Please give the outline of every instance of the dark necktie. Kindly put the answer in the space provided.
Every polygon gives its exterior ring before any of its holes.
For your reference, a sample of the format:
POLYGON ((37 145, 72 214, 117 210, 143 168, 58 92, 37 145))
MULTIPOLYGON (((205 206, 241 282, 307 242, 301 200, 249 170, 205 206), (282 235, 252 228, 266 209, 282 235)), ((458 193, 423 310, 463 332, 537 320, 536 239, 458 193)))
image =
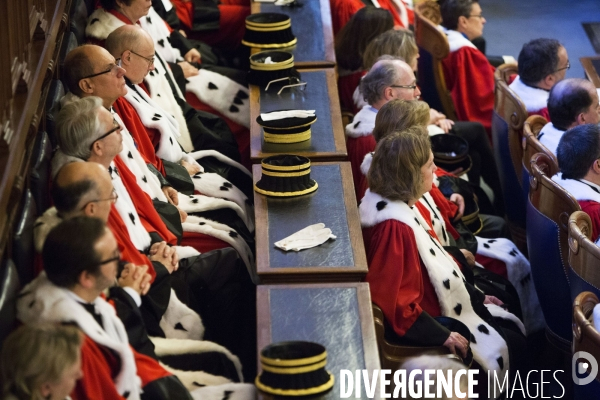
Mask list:
POLYGON ((83 306, 85 310, 89 312, 91 314, 101 327, 103 327, 102 319, 101 315, 96 312, 94 304, 79 302, 79 304, 83 306))

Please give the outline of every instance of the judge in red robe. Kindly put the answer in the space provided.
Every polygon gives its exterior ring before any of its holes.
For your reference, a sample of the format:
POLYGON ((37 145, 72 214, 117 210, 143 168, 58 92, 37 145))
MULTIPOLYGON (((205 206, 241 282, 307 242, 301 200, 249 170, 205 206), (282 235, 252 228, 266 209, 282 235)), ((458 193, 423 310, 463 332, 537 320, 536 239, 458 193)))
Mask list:
POLYGON ((522 328, 520 321, 493 303, 498 299, 488 298, 466 283, 458 264, 443 248, 426 220, 412 209, 416 202, 431 186, 435 168, 428 138, 422 127, 414 127, 405 131, 392 134, 379 142, 369 174, 369 187, 359 207, 369 265, 369 272, 366 279, 370 284, 372 299, 382 310, 386 319, 397 335, 413 345, 442 345, 459 354, 464 354, 467 342, 462 336, 443 327, 433 317, 442 315, 460 320, 468 326, 474 339, 470 344, 475 360, 486 370, 493 370, 502 375, 508 371, 508 348, 502 332, 495 325, 491 313, 511 321, 522 328))

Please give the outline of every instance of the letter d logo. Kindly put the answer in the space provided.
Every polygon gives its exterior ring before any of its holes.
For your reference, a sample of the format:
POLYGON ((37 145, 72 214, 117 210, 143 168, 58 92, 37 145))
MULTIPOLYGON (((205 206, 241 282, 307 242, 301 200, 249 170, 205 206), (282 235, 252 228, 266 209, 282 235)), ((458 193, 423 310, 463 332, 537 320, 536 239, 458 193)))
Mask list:
POLYGON ((572 377, 575 384, 580 385, 586 385, 592 382, 596 377, 598 373, 598 364, 594 357, 590 353, 583 351, 579 351, 574 354, 572 360, 572 377), (582 378, 578 377, 588 372, 588 367, 591 367, 591 370, 588 376, 582 378), (584 359, 580 362, 579 359, 584 359))

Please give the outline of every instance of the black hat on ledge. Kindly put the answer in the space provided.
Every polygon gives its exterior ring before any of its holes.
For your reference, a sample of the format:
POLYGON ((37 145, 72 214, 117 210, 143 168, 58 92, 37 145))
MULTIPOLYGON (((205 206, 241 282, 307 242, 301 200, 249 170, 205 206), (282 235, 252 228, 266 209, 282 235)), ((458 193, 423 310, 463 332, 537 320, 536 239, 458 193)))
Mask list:
POLYGON ((306 396, 322 393, 332 388, 334 384, 334 376, 326 371, 327 353, 324 346, 316 343, 301 341, 291 341, 267 345, 261 352, 260 358, 262 371, 255 381, 256 386, 262 391, 271 394, 281 396, 306 396))
POLYGON ((305 157, 294 155, 287 155, 276 155, 263 159, 261 163, 262 169, 262 175, 260 180, 254 184, 254 188, 257 192, 268 196, 283 197, 288 197, 304 195, 314 192, 318 187, 317 182, 310 178, 310 160, 305 157))
POLYGON ((241 43, 249 47, 263 49, 281 49, 291 47, 297 43, 297 39, 294 35, 291 28, 291 20, 288 15, 277 13, 258 13, 247 16, 245 21, 246 31, 241 43))
POLYGON ((460 168, 464 170, 456 175, 460 176, 468 172, 472 166, 472 160, 468 154, 469 150, 469 145, 467 141, 460 137, 450 134, 437 134, 439 135, 430 136, 435 164, 446 171, 450 172, 460 168))
MULTIPOLYGON (((267 121, 263 120, 262 116, 259 115, 256 120, 259 125, 263 127, 264 135, 264 141, 270 143, 298 143, 311 139, 311 126, 317 119, 316 115, 303 117, 284 117, 267 121)), ((293 110, 277 110, 270 113, 274 113, 290 111, 295 111, 293 110)))

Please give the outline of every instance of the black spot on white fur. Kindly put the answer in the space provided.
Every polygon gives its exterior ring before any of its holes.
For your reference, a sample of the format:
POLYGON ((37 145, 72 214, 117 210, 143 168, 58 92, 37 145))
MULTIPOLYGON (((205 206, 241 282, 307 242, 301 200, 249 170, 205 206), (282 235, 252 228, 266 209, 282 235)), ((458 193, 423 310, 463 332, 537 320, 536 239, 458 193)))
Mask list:
MULTIPOLYGON (((152 71, 149 72, 150 76, 154 76, 156 74, 152 71)), ((139 103, 139 100, 138 101, 139 103)))
POLYGON ((171 145, 173 145, 173 141, 172 137, 169 137, 169 142, 170 140, 171 145))
POLYGON ((387 202, 383 201, 379 201, 376 205, 377 210, 380 211, 384 209, 387 205, 387 202))
POLYGON ((130 150, 127 155, 129 157, 127 158, 133 159, 133 156, 130 150))
POLYGON ((145 175, 144 177, 143 175, 142 180, 143 181, 147 183, 147 179, 145 175))
POLYGON ((153 121, 157 121, 161 119, 162 117, 162 116, 156 113, 155 113, 152 119, 153 121))
POLYGON ((451 280, 447 279, 443 281, 443 285, 447 288, 445 289, 450 289, 450 281, 451 280))
POLYGON ((130 219, 134 225, 136 224, 135 219, 135 217, 133 213, 130 213, 128 214, 130 219))
POLYGON ((218 88, 214 83, 210 82, 208 84, 208 89, 213 90, 218 90, 218 88))
POLYGON ((237 97, 235 97, 233 102, 235 103, 233 104, 242 105, 243 105, 243 103, 242 99, 241 99, 237 97))
POLYGON ((470 337, 470 341, 472 344, 476 344, 477 342, 474 335, 471 332, 470 337))
POLYGON ((200 222, 199 225, 201 226, 207 224, 204 222, 200 222))
POLYGON ((232 394, 235 392, 231 391, 228 390, 223 392, 224 396, 222 399, 223 400, 229 400, 231 395, 232 394))
POLYGON ((227 191, 230 189, 224 186, 221 186, 219 189, 222 191, 227 191))
POLYGON ((229 182, 224 182, 223 185, 224 186, 228 188, 232 188, 234 186, 229 182))
POLYGON ((99 22, 99 19, 97 18, 95 18, 91 20, 90 25, 92 25, 97 22, 99 22))
POLYGON ((355 123, 354 126, 355 129, 360 125, 361 121, 359 121, 355 123))
POLYGON ((199 199, 194 199, 193 198, 192 203, 194 203, 194 204, 199 202, 199 199))
POLYGON ((485 325, 481 324, 477 327, 478 331, 483 332, 481 333, 488 334, 489 336, 489 331, 487 327, 485 325))
POLYGON ((229 234, 229 236, 233 238, 236 238, 240 235, 238 233, 234 231, 230 231, 229 234))
POLYGON ((430 247, 430 252, 433 256, 437 256, 436 255, 435 251, 431 248, 430 247))
POLYGON ((487 241, 489 243, 493 243, 497 241, 496 239, 491 239, 487 241))
POLYGON ((150 24, 152 24, 151 17, 147 16, 146 19, 146 21, 150 24))
POLYGON ((156 42, 162 47, 164 47, 164 39, 161 39, 156 42))
POLYGON ((501 356, 497 358, 497 361, 499 365, 502 370, 504 369, 504 364, 502 356, 501 356))
POLYGON ((174 329, 179 330, 186 331, 187 333, 187 329, 185 329, 185 328, 179 321, 174 327, 174 329))
POLYGON ((239 90, 236 94, 236 96, 234 96, 243 100, 248 99, 249 97, 248 93, 242 90, 239 90))
POLYGON ((453 273, 454 276, 459 277, 458 273, 454 270, 453 273))
POLYGON ((207 385, 201 384, 200 383, 193 381, 195 382, 192 382, 193 385, 199 387, 203 387, 207 385))
POLYGON ((462 310, 462 306, 459 302, 454 308, 455 313, 458 315, 460 315, 462 310))
POLYGON ((485 243, 483 243, 483 245, 484 247, 489 249, 490 248, 489 244, 485 243))
POLYGON ((239 112, 239 108, 236 106, 232 104, 229 109, 229 111, 233 113, 235 112, 239 112))

